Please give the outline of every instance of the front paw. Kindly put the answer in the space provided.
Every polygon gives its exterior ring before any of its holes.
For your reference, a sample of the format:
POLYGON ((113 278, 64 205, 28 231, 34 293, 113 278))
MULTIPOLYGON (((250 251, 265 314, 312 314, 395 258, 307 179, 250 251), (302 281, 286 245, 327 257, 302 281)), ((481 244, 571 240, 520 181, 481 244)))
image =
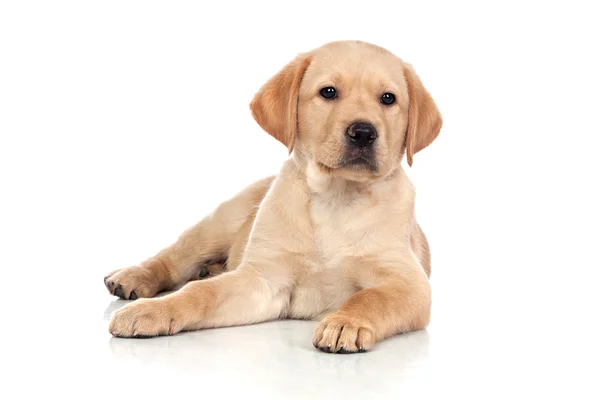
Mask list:
POLYGON ((313 339, 313 345, 324 352, 345 354, 348 353, 365 352, 371 349, 375 343, 375 336, 372 328, 369 323, 359 318, 340 313, 334 313, 325 318, 316 328, 313 339))
POLYGON ((175 309, 164 299, 143 299, 127 305, 116 311, 109 326, 109 332, 116 337, 130 338, 132 337, 141 338, 165 335, 172 335, 182 330, 182 325, 175 309))
POLYGON ((104 282, 110 293, 122 299, 135 300, 139 298, 147 298, 155 296, 160 291, 159 279, 151 268, 143 266, 135 266, 113 271, 104 278, 104 282))

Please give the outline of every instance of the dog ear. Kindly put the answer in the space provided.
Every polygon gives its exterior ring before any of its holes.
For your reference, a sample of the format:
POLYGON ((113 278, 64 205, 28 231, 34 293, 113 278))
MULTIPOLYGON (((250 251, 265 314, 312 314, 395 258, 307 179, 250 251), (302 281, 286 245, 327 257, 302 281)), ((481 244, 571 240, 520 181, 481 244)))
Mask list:
POLYGON ((409 118, 405 142, 408 165, 412 166, 414 154, 422 150, 431 144, 438 136, 442 126, 442 117, 433 99, 410 64, 405 64, 404 75, 407 82, 409 97, 409 118))
POLYGON ((305 72, 311 62, 311 57, 306 54, 300 54, 279 72, 264 84, 254 97, 250 105, 253 117, 264 130, 287 147, 291 155, 293 149, 297 132, 297 121, 299 88, 305 72))

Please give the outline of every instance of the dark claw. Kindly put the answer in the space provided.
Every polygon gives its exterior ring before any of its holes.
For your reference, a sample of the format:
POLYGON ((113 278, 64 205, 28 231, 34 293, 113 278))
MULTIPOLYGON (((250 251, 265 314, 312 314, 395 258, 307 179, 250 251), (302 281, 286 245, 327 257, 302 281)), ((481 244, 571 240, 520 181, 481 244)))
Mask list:
POLYGON ((359 350, 360 353, 365 353, 366 351, 367 350, 363 347, 359 348, 359 350))
POLYGON ((146 339, 151 338, 154 336, 139 334, 137 334, 133 336, 133 338, 146 339))
POLYGON ((119 284, 115 290, 114 293, 114 295, 120 297, 120 298, 124 298, 124 293, 121 285, 119 284))
POLYGON ((349 354, 354 353, 354 352, 347 350, 345 347, 341 347, 339 351, 338 352, 338 353, 343 354, 349 354))
POLYGON ((317 347, 322 351, 327 353, 331 353, 331 345, 329 345, 325 347, 317 347))
POLYGON ((138 299, 138 297, 135 291, 136 290, 132 291, 129 297, 130 300, 134 300, 138 299))

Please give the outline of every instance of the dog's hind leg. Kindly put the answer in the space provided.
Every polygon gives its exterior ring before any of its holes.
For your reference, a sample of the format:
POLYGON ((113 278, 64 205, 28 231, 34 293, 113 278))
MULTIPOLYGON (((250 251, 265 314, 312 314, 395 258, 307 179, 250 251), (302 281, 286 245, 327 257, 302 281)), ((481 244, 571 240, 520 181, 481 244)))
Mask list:
MULTIPOLYGON (((232 247, 237 248, 236 243, 245 243, 248 237, 240 237, 248 234, 257 209, 270 186, 274 178, 270 177, 254 183, 243 190, 233 198, 223 203, 201 221, 187 230, 171 245, 139 265, 114 271, 104 278, 105 285, 111 293, 121 298, 133 300, 144 297, 152 297, 162 291, 170 290, 190 280, 198 279, 203 267, 211 267, 208 271, 216 273, 221 266, 228 258, 232 247)), ((233 258, 240 259, 239 248, 233 258)), ((232 269, 236 266, 227 262, 228 269, 232 269)))

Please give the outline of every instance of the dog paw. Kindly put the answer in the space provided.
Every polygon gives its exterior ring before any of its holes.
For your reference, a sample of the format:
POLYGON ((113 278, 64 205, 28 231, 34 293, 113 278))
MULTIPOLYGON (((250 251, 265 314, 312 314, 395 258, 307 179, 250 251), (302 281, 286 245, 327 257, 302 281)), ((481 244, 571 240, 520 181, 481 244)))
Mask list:
POLYGON ((357 318, 339 313, 335 313, 323 319, 323 320, 316 328, 313 339, 313 345, 324 352, 344 354, 351 353, 364 352, 369 350, 375 345, 375 336, 372 329, 368 323, 357 318))
POLYGON ((114 295, 122 299, 135 300, 139 298, 147 298, 155 296, 159 291, 159 283, 152 270, 148 268, 135 266, 117 270, 109 274, 104 278, 104 282, 109 292, 114 295))
POLYGON ((172 335, 181 331, 182 327, 180 319, 173 308, 163 299, 143 299, 129 304, 116 311, 109 325, 109 331, 114 337, 131 338, 143 338, 167 335, 172 335))

